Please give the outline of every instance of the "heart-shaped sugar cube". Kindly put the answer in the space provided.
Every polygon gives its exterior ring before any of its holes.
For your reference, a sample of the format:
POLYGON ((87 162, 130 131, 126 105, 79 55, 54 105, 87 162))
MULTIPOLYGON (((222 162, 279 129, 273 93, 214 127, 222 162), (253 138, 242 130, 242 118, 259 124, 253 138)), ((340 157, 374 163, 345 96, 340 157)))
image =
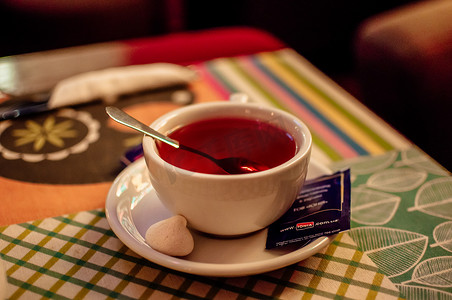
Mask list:
POLYGON ((190 254, 194 247, 194 242, 193 237, 187 227, 187 221, 182 215, 177 215, 158 222, 150 226, 146 232, 145 237, 146 242, 155 250, 171 256, 184 256, 190 254))

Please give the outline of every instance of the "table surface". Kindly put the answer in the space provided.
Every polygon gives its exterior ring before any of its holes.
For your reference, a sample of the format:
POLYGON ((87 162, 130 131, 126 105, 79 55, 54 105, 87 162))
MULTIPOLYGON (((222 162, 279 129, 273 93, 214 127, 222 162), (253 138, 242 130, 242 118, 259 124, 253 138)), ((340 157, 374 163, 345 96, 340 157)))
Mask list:
POLYGON ((287 267, 257 275, 231 278, 197 276, 168 269, 142 258, 126 247, 113 233, 105 216, 105 201, 112 182, 122 169, 120 159, 127 149, 140 143, 141 136, 107 119, 102 102, 68 108, 17 120, 0 122, 0 186, 2 190, 0 217, 0 250, 7 272, 7 297, 11 299, 54 298, 192 298, 311 298, 315 299, 341 297, 353 299, 372 298, 389 299, 403 297, 410 299, 452 298, 452 178, 450 174, 291 49, 207 61, 193 66, 200 74, 200 78, 186 87, 170 87, 142 95, 133 95, 120 100, 115 104, 148 124, 160 115, 182 105, 228 99, 231 93, 244 92, 255 102, 272 105, 297 115, 307 123, 313 135, 313 158, 335 170, 350 166, 352 177, 352 227, 350 231, 338 235, 330 245, 311 257, 287 267), (186 102, 177 101, 182 93, 186 102))

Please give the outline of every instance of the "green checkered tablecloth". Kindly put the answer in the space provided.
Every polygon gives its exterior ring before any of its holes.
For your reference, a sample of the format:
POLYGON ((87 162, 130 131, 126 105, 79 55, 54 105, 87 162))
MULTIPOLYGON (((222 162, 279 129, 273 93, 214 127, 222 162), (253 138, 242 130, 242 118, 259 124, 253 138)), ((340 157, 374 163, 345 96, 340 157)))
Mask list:
POLYGON ((2 257, 6 264, 8 279, 8 299, 31 299, 40 297, 78 299, 120 298, 125 299, 157 299, 175 297, 194 299, 209 298, 255 298, 259 299, 274 298, 290 299, 305 296, 332 298, 337 295, 349 298, 378 298, 383 299, 398 298, 399 291, 365 254, 357 249, 356 244, 348 234, 340 234, 331 245, 319 253, 297 264, 275 271, 253 276, 234 278, 217 278, 197 276, 178 272, 159 266, 140 257, 126 247, 114 234, 110 229, 103 210, 95 210, 0 228, 0 246, 2 257))

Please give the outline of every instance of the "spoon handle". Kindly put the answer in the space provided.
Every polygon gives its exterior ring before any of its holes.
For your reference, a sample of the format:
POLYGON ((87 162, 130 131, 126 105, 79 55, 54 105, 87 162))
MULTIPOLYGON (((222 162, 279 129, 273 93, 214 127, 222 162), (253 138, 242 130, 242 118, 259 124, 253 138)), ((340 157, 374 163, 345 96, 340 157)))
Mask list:
POLYGON ((162 134, 132 117, 120 109, 109 105, 106 109, 107 114, 114 120, 124 125, 139 131, 154 138, 159 140, 172 146, 179 149, 179 142, 168 137, 162 134))

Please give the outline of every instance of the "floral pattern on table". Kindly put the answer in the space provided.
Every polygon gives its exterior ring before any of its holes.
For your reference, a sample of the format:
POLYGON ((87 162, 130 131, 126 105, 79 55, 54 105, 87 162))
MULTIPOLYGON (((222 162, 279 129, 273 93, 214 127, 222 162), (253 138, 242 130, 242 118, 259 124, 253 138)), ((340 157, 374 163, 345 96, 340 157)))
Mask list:
POLYGON ((21 122, 4 121, 0 123, 1 146, 0 151, 4 159, 10 160, 21 159, 27 162, 39 162, 43 160, 61 160, 72 154, 85 152, 90 144, 96 142, 99 138, 99 131, 100 125, 99 121, 95 120, 89 112, 83 111, 76 111, 72 109, 64 109, 55 113, 34 120, 28 119, 21 122))
POLYGON ((452 220, 452 193, 452 178, 449 173, 418 149, 412 148, 401 152, 393 151, 377 156, 360 157, 335 163, 332 169, 351 168, 352 178, 352 228, 348 233, 358 245, 373 261, 397 286, 407 299, 420 299, 425 297, 440 299, 452 299, 452 220))
MULTIPOLYGON (((12 120, 0 121, 0 176, 22 182, 29 182, 45 184, 89 184, 112 181, 122 169, 121 158, 130 148, 141 143, 142 134, 131 130, 124 130, 122 125, 112 125, 115 121, 110 120, 105 112, 105 104, 99 101, 70 108, 64 108, 12 120)), ((126 96, 119 99, 115 106, 143 117, 160 115, 170 109, 174 109, 192 103, 194 99, 194 93, 186 86, 173 86, 126 96)), ((144 120, 150 124, 150 120, 144 120)))

